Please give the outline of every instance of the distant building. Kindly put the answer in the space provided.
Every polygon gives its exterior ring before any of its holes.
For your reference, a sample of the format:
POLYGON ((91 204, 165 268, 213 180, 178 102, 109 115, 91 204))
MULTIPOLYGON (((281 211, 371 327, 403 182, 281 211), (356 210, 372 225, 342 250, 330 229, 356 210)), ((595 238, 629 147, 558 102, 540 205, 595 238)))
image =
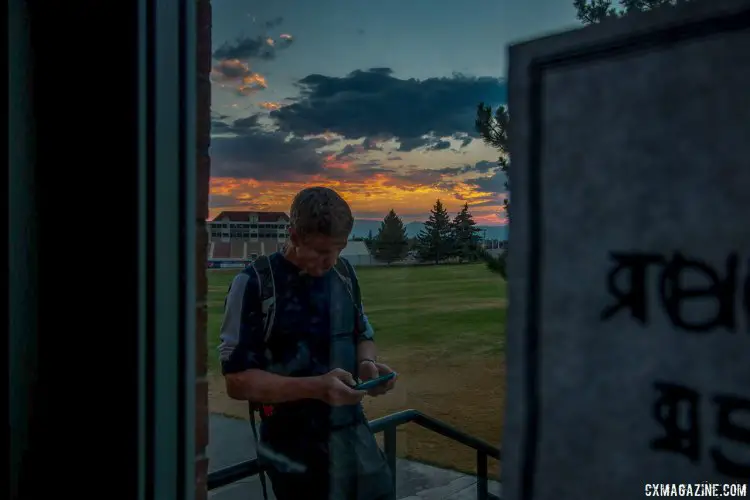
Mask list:
POLYGON ((356 241, 350 240, 342 251, 340 255, 349 261, 354 267, 361 266, 368 266, 375 265, 374 259, 366 245, 363 241, 356 241))
POLYGON ((484 239, 482 242, 483 247, 488 250, 503 250, 507 249, 507 240, 489 239, 484 239))
POLYGON ((289 236, 289 217, 283 212, 225 211, 219 214, 211 221, 207 223, 207 228, 209 244, 208 253, 209 260, 253 260, 261 255, 269 255, 283 248, 285 243, 289 236))

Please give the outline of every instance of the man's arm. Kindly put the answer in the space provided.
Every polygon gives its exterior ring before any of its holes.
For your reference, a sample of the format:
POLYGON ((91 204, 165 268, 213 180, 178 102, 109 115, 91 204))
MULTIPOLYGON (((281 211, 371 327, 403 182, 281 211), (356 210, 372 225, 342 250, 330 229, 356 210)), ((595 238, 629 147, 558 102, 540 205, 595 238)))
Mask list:
POLYGON ((377 362, 377 346, 373 340, 360 340, 357 346, 357 350, 358 362, 370 361, 377 362))
POLYGON ((317 377, 288 377, 274 374, 258 369, 250 369, 242 372, 225 375, 227 393, 231 399, 245 400, 270 404, 282 403, 304 399, 323 399, 321 385, 317 377))
POLYGON ((253 274, 241 273, 234 278, 227 296, 220 337, 221 341, 219 348, 223 374, 225 378, 227 393, 231 399, 245 400, 272 404, 307 399, 323 399, 325 388, 319 377, 286 377, 267 372, 269 361, 266 355, 266 347, 257 277, 253 274))

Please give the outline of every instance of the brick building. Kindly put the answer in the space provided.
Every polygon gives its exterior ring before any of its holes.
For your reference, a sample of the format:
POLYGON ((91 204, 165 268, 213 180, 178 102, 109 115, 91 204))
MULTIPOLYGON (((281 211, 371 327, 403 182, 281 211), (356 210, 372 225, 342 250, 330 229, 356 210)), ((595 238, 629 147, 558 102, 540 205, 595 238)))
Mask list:
POLYGON ((235 260, 253 260, 261 255, 268 255, 282 248, 289 236, 289 217, 284 212, 223 211, 207 224, 208 242, 208 260, 230 259, 235 260))

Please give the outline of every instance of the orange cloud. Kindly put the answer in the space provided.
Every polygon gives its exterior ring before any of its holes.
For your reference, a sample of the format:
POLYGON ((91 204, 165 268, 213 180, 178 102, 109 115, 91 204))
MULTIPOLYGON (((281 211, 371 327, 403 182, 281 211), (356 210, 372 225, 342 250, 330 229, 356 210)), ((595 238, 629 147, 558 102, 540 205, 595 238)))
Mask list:
POLYGON ((217 62, 212 71, 212 80, 225 83, 220 83, 220 86, 225 87, 227 83, 232 85, 238 94, 243 96, 251 94, 268 87, 267 79, 262 75, 252 71, 249 64, 238 59, 225 59, 217 62))
POLYGON ((488 198, 487 193, 473 192, 470 186, 459 184, 451 189, 434 185, 409 184, 401 178, 397 179, 386 173, 377 173, 365 179, 353 181, 334 180, 321 175, 311 177, 304 182, 259 182, 253 179, 212 178, 210 187, 211 199, 210 216, 213 217, 223 210, 288 211, 293 196, 304 187, 319 185, 330 187, 340 193, 350 204, 355 214, 375 214, 383 217, 391 208, 407 221, 423 219, 438 197, 453 215, 467 202, 477 223, 490 225, 503 224, 506 220, 502 205, 502 196, 488 198), (481 204, 472 209, 472 203, 481 204))
POLYGON ((237 87, 237 92, 241 95, 248 95, 257 91, 268 87, 266 79, 261 75, 257 73, 253 73, 246 76, 242 79, 242 83, 237 87))
POLYGON ((474 214, 474 218, 477 223, 483 225, 504 225, 508 223, 508 219, 504 209, 502 206, 496 208, 500 211, 496 212, 487 214, 481 213, 478 215, 474 214))
POLYGON ((257 104, 259 106, 270 111, 276 110, 282 107, 280 103, 272 102, 261 102, 257 104))
POLYGON ((324 159, 323 166, 326 170, 331 169, 348 170, 353 162, 347 161, 337 160, 335 155, 331 154, 324 159))

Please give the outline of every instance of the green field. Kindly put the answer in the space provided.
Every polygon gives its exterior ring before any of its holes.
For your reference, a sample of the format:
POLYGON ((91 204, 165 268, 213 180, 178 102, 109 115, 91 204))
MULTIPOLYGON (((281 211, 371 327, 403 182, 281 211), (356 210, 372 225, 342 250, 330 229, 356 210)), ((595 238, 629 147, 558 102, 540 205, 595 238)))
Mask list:
MULTIPOLYGON (((362 289, 365 312, 373 325, 381 358, 400 374, 396 389, 385 397, 365 399, 365 410, 371 419, 412 407, 490 442, 499 443, 502 429, 501 417, 505 391, 504 342, 505 338, 506 288, 502 278, 479 264, 406 267, 364 267, 357 270, 362 289)), ((246 418, 246 406, 226 398, 218 368, 218 337, 226 291, 237 270, 209 272, 208 322, 210 382, 209 402, 211 411, 246 418)), ((473 451, 414 425, 407 425, 398 429, 398 450, 400 456, 468 472, 474 469, 476 457, 473 451)), ((491 464, 491 472, 498 472, 498 464, 491 464)))
MULTIPOLYGON (((375 330, 378 344, 383 351, 416 347, 440 350, 458 350, 465 353, 500 353, 504 343, 505 307, 497 307, 505 300, 505 283, 500 277, 487 271, 484 265, 446 265, 436 266, 393 267, 389 268, 363 267, 356 271, 361 285, 365 311, 375 330)), ((221 323, 225 294, 237 270, 217 270, 208 272, 209 285, 208 308, 209 363, 211 371, 218 370, 218 334, 221 323)))

